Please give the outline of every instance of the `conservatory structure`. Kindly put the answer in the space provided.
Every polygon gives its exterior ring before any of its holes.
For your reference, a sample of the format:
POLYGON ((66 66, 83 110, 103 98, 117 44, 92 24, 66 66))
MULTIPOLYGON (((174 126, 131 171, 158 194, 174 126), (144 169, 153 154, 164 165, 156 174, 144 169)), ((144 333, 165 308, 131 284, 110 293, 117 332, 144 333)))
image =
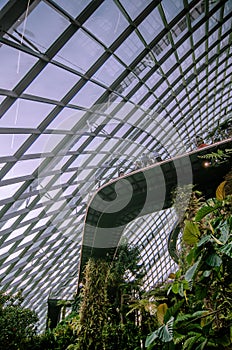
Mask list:
POLYGON ((172 191, 177 185, 196 184, 209 197, 228 171, 228 161, 213 171, 197 157, 219 149, 231 148, 232 126, 231 112, 232 54, 232 0, 226 0, 32 0, 0 0, 0 240, 0 284, 2 289, 14 291, 22 289, 25 297, 24 304, 39 313, 41 330, 46 324, 48 299, 72 300, 78 288, 86 261, 92 256, 106 256, 112 259, 120 244, 126 240, 139 248, 146 273, 142 282, 147 290, 166 279, 167 275, 176 268, 176 250, 179 242, 172 237, 177 219, 172 203, 172 191), (200 148, 199 139, 205 147, 200 148))

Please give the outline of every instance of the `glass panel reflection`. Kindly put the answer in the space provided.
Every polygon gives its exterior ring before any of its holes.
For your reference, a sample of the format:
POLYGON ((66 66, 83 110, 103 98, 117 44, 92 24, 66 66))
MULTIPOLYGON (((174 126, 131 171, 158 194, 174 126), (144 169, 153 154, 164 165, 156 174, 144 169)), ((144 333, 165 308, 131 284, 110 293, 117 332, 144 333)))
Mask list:
POLYGON ((102 4, 84 24, 85 27, 92 32, 92 34, 102 41, 105 45, 109 46, 122 32, 128 25, 128 23, 115 4, 112 0, 108 0, 103 2, 102 4))

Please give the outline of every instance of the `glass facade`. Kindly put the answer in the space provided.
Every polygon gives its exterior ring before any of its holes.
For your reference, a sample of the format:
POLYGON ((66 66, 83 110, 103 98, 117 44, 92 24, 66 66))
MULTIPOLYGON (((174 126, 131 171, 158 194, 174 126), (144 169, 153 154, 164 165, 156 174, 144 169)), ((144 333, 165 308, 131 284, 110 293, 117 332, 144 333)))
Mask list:
MULTIPOLYGON (((42 328, 45 323, 47 298, 52 297, 70 300, 76 291, 82 239, 86 208, 91 197, 99 186, 118 176, 120 170, 126 173, 131 171, 136 161, 145 153, 151 156, 154 149, 164 159, 193 150, 196 134, 204 137, 219 123, 231 118, 231 88, 232 66, 231 49, 232 1, 136 0, 96 0, 90 1, 36 0, 0 1, 0 141, 0 281, 2 288, 14 291, 23 288, 26 306, 33 308, 40 316, 42 328)), ((167 251, 167 240, 175 220, 174 209, 167 209, 135 220, 127 225, 124 235, 141 248, 141 256, 146 268, 145 284, 147 288, 162 280, 176 266, 167 251)))

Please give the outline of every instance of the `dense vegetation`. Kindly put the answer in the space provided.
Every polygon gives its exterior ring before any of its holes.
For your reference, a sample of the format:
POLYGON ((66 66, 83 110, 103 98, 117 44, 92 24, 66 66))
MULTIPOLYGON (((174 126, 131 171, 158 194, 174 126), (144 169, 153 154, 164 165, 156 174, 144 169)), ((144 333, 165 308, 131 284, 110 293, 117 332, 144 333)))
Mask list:
POLYGON ((39 320, 34 312, 22 306, 23 299, 21 291, 14 295, 11 293, 5 293, 0 290, 0 350, 7 350, 5 349, 14 350, 24 350, 27 346, 28 342, 35 337, 36 333, 36 322, 39 320))
POLYGON ((180 268, 175 274, 171 274, 172 281, 170 286, 166 286, 166 292, 167 298, 165 303, 159 305, 162 317, 159 317, 159 327, 150 334, 146 341, 146 346, 149 350, 154 349, 192 349, 197 350, 208 349, 232 349, 232 277, 231 273, 232 265, 232 201, 231 195, 225 195, 229 191, 229 183, 223 182, 217 189, 217 198, 211 199, 205 202, 199 201, 200 205, 192 220, 184 220, 182 249, 185 253, 180 256, 180 268))
POLYGON ((55 329, 49 330, 42 334, 36 336, 36 326, 37 318, 34 312, 22 307, 22 293, 15 295, 0 292, 0 349, 49 350, 109 350, 113 349, 122 350, 156 349, 191 350, 232 349, 232 343, 232 227, 232 173, 229 173, 222 184, 217 189, 216 197, 205 201, 197 191, 193 191, 187 209, 183 216, 177 202, 174 206, 176 211, 181 213, 182 242, 179 252, 179 268, 175 273, 170 272, 169 279, 163 284, 148 292, 142 289, 143 266, 139 265, 140 258, 138 248, 125 244, 119 247, 117 255, 113 262, 90 259, 86 266, 83 282, 83 286, 79 299, 78 309, 59 323, 55 329))

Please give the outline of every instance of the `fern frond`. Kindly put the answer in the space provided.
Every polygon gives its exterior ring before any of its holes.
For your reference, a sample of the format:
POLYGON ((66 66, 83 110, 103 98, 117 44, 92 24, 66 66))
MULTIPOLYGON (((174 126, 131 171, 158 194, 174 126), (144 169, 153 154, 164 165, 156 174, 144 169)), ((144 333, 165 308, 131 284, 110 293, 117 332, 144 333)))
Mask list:
POLYGON ((179 314, 176 319, 175 322, 175 324, 181 322, 189 320, 193 317, 192 314, 179 314))
POLYGON ((199 333, 195 333, 197 334, 189 338, 184 342, 183 346, 183 350, 189 350, 193 349, 194 346, 194 350, 196 348, 196 344, 201 336, 199 333))
POLYGON ((188 337, 188 335, 182 335, 176 332, 175 331, 174 343, 176 344, 183 343, 188 337))

